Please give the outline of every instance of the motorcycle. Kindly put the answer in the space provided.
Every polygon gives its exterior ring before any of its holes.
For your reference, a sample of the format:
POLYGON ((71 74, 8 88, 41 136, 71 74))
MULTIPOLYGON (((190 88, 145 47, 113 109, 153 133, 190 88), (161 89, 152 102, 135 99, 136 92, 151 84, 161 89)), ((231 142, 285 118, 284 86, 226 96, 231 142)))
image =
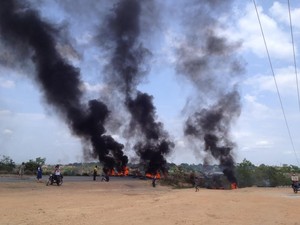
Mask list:
POLYGON ((49 185, 53 185, 55 182, 57 185, 58 186, 62 185, 63 181, 63 176, 61 175, 57 175, 51 174, 50 173, 49 178, 46 184, 47 186, 49 185))
POLYGON ((298 182, 296 182, 292 184, 292 186, 294 193, 298 193, 296 192, 300 191, 300 183, 298 182))

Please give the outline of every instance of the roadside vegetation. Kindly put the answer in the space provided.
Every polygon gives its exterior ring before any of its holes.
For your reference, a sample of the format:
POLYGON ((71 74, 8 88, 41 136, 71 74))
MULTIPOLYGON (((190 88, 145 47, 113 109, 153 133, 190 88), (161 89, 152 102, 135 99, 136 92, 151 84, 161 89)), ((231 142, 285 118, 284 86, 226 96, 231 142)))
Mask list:
MULTIPOLYGON (((177 165, 173 163, 168 163, 168 170, 167 174, 163 174, 162 178, 159 182, 163 185, 169 185, 175 188, 189 188, 194 186, 195 182, 195 177, 200 178, 199 185, 201 187, 214 188, 225 188, 230 186, 222 173, 222 169, 217 165, 188 164, 184 163, 177 165)), ((239 188, 256 186, 261 187, 268 187, 289 186, 291 183, 290 178, 293 173, 300 175, 300 168, 294 165, 270 166, 263 164, 256 166, 245 158, 242 162, 235 165, 235 173, 237 180, 237 185, 239 188)), ((63 175, 76 176, 92 176, 92 172, 95 165, 98 165, 100 175, 102 172, 102 165, 98 162, 90 162, 88 163, 72 163, 64 165, 60 165, 63 175)), ((39 157, 34 160, 32 159, 24 163, 25 165, 25 175, 35 175, 38 165, 42 166, 43 170, 43 175, 48 175, 53 172, 55 165, 46 164, 46 158, 39 157)), ((0 155, 0 174, 18 174, 20 165, 16 164, 9 156, 0 155)), ((140 165, 128 163, 129 175, 142 178, 144 174, 140 165)))

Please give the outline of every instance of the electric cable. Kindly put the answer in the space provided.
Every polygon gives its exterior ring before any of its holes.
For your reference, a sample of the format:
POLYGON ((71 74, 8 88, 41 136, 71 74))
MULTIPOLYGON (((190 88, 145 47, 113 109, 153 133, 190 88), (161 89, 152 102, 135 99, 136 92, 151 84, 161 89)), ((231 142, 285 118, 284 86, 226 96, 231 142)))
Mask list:
POLYGON ((261 22, 257 8, 255 0, 253 0, 253 1, 257 16, 264 43, 266 50, 268 58, 268 59, 273 77, 275 84, 277 92, 281 107, 285 122, 288 132, 288 133, 290 140, 295 156, 296 160, 299 166, 299 163, 300 165, 298 158, 294 145, 294 143, 291 134, 289 126, 287 120, 286 116, 282 102, 281 96, 279 90, 273 67, 269 52, 265 37, 262 26, 261 22))
POLYGON ((289 18, 290 25, 291 37, 293 50, 293 54, 294 66, 296 78, 297 90, 298 100, 299 110, 300 112, 300 103, 299 88, 298 81, 297 66, 296 62, 295 47, 294 43, 293 30, 292 21, 291 17, 290 4, 289 0, 288 0, 288 4, 289 18))

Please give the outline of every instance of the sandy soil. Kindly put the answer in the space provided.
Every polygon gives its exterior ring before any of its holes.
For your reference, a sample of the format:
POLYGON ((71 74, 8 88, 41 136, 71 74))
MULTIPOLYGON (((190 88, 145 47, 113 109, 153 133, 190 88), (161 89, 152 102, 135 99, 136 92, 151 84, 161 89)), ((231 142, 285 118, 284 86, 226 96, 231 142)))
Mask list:
POLYGON ((114 178, 109 183, 89 181, 80 182, 76 181, 65 181, 62 186, 47 186, 43 183, 38 183, 33 179, 26 179, 16 182, 0 181, 0 225, 33 225, 37 224, 76 225, 107 225, 111 224, 134 225, 151 224, 156 225, 195 224, 215 225, 219 224, 232 225, 248 224, 255 225, 273 225, 277 224, 292 225, 300 225, 300 193, 294 194, 291 188, 247 188, 232 190, 216 190, 200 189, 199 193, 192 189, 172 189, 158 184, 156 188, 151 187, 151 181, 131 178, 124 179, 114 178))

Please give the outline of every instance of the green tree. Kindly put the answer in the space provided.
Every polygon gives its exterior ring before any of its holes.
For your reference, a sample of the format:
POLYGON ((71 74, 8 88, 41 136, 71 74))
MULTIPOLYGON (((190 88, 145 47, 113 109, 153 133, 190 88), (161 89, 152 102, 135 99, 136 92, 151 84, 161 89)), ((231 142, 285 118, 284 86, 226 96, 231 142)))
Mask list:
POLYGON ((6 156, 2 155, 2 159, 0 161, 0 171, 12 172, 15 167, 16 166, 14 161, 8 156, 6 156))
POLYGON ((36 160, 32 160, 32 159, 25 163, 25 170, 30 173, 35 173, 37 169, 37 167, 40 165, 41 166, 45 164, 46 158, 43 158, 40 157, 36 158, 36 160))
POLYGON ((254 177, 255 165, 254 165, 249 161, 245 159, 241 163, 236 166, 236 174, 238 182, 238 186, 241 187, 250 187, 254 185, 254 177))
POLYGON ((256 185, 259 186, 263 186, 274 187, 282 185, 286 185, 289 183, 289 179, 286 174, 281 171, 281 169, 279 169, 273 166, 269 166, 262 164, 261 165, 257 167, 255 174, 256 178, 256 185))
POLYGON ((37 157, 35 161, 38 165, 42 166, 45 165, 46 159, 47 158, 43 158, 39 157, 38 158, 37 157))
POLYGON ((290 165, 291 171, 289 172, 296 173, 300 173, 300 168, 296 166, 292 165, 290 165))

